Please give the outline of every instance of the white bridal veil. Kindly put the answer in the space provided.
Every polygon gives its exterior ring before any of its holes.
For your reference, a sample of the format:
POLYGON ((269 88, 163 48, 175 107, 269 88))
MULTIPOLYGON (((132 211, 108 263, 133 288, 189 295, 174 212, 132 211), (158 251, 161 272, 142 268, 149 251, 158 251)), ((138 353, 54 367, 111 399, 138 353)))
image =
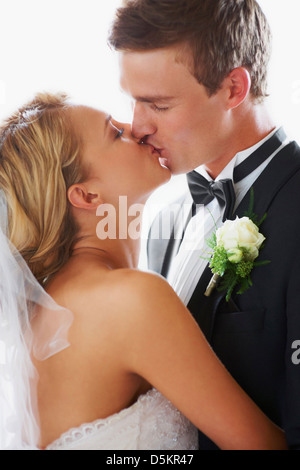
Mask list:
POLYGON ((36 396, 37 374, 32 361, 32 357, 42 361, 68 347, 68 331, 74 317, 71 312, 57 305, 38 283, 20 254, 9 241, 6 236, 7 230, 7 212, 5 194, 0 189, 0 450, 15 450, 38 449, 39 429, 36 396))

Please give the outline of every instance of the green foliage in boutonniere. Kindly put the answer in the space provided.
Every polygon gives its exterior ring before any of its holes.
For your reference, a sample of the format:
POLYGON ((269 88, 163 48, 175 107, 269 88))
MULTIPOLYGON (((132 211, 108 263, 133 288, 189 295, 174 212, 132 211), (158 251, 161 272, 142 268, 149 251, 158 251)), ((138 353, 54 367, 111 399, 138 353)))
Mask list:
POLYGON ((212 236, 207 242, 208 246, 212 249, 209 260, 209 265, 213 274, 211 281, 207 288, 205 295, 209 296, 216 285, 218 285, 218 290, 227 290, 226 300, 229 300, 236 286, 240 286, 236 294, 242 294, 246 290, 252 286, 250 274, 252 270, 255 266, 261 266, 269 263, 269 261, 255 261, 266 238, 259 232, 259 228, 266 216, 266 213, 261 220, 253 213, 254 199, 254 194, 252 189, 250 200, 250 206, 244 217, 233 220, 228 220, 218 229, 214 232, 212 236))

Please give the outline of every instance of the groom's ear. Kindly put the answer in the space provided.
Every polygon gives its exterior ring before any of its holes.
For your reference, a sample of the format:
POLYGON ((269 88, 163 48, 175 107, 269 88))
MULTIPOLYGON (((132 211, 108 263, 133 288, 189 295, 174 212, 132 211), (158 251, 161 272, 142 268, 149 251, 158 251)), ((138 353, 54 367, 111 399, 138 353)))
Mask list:
POLYGON ((67 192, 67 196, 69 201, 73 207, 79 208, 87 210, 94 210, 103 202, 100 196, 101 195, 94 191, 91 192, 84 184, 75 184, 69 187, 67 192))
POLYGON ((223 85, 225 87, 227 94, 227 108, 232 109, 237 108, 241 104, 242 104, 250 92, 251 84, 251 79, 250 75, 248 71, 245 67, 239 67, 232 70, 229 75, 225 79, 223 85))

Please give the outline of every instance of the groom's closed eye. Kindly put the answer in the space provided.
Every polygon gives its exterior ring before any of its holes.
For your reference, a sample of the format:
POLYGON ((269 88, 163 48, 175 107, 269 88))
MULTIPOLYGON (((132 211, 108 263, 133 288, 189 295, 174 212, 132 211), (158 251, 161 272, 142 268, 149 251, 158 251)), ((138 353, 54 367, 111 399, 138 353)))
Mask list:
POLYGON ((160 111, 167 110, 171 104, 175 97, 171 96, 157 95, 150 96, 152 95, 146 96, 139 96, 135 98, 135 103, 140 103, 149 104, 153 110, 160 111))
POLYGON ((151 106, 151 107, 154 111, 163 112, 161 111, 166 111, 170 108, 167 106, 160 106, 153 103, 151 106))

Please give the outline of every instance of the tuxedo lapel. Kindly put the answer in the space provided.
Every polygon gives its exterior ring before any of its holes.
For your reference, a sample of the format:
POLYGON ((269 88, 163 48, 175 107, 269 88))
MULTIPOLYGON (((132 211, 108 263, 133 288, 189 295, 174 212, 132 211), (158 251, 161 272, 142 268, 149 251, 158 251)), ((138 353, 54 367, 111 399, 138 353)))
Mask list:
POLYGON ((166 247, 165 254, 163 260, 161 271, 161 275, 166 278, 168 273, 170 264, 175 248, 175 240, 176 242, 174 226, 168 243, 166 247))
POLYGON ((190 206, 190 212, 187 217, 187 220, 182 220, 183 212, 183 207, 186 202, 186 195, 173 207, 178 207, 176 214, 169 241, 168 241, 163 259, 162 266, 160 273, 162 276, 167 277, 172 259, 177 253, 184 235, 185 230, 188 223, 191 218, 191 204, 187 204, 190 206))
MULTIPOLYGON (((205 296, 204 294, 212 276, 212 272, 208 264, 207 265, 200 279, 188 304, 187 307, 197 322, 208 341, 210 341, 212 336, 215 319, 218 309, 225 298, 226 292, 221 291, 221 292, 216 289, 213 290, 210 296, 205 296)), ((234 312, 239 310, 232 298, 231 297, 226 304, 226 312, 234 312)))
MULTIPOLYGON (((296 172, 300 170, 300 149, 295 141, 286 146, 276 155, 253 185, 254 195, 254 212, 260 219, 266 213, 274 198, 280 190, 296 172)), ((209 297, 205 297, 204 293, 212 275, 211 269, 208 264, 203 273, 188 304, 188 308, 195 318, 206 337, 210 341, 212 336, 214 323, 218 308, 225 297, 226 292, 220 292, 215 289, 209 297)), ((251 190, 250 189, 235 211, 233 218, 237 216, 242 217, 249 207, 251 190)), ((226 305, 226 311, 239 311, 232 298, 226 305)))
POLYGON ((213 318, 215 314, 215 311, 219 303, 216 298, 218 293, 215 289, 209 297, 204 296, 204 293, 207 287, 212 276, 212 272, 208 264, 200 279, 188 304, 187 307, 199 325, 203 333, 209 341, 211 334, 211 330, 213 323, 213 318))
MULTIPOLYGON (((254 193, 254 207, 253 211, 261 218, 266 213, 274 198, 279 191, 287 182, 300 168, 300 149, 296 142, 292 142, 284 147, 269 164, 252 186, 254 193)), ((250 199, 250 189, 237 208, 234 214, 234 218, 237 216, 242 217, 249 207, 250 199)))
POLYGON ((186 196, 186 195, 173 204, 165 207, 162 211, 159 212, 151 225, 148 237, 147 245, 148 269, 156 272, 166 277, 168 273, 170 263, 173 256, 176 251, 176 245, 179 243, 178 238, 179 234, 178 233, 176 220, 179 218, 186 196))

